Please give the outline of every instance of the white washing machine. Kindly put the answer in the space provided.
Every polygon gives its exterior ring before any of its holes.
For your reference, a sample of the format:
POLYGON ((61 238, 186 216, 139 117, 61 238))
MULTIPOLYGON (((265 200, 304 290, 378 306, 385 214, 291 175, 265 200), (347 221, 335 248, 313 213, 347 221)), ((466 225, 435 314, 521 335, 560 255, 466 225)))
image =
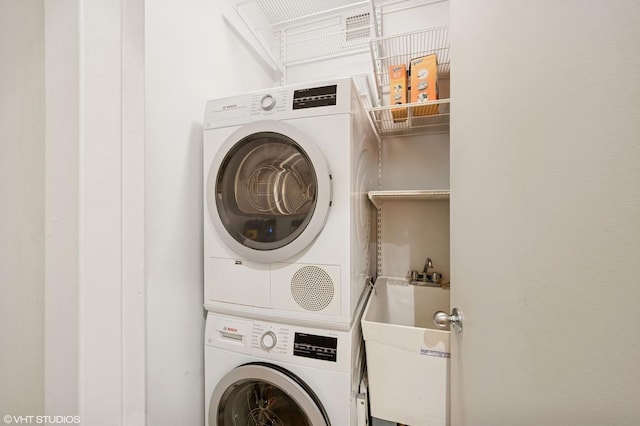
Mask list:
POLYGON ((331 330, 312 328, 224 315, 208 312, 206 323, 205 342, 205 423, 209 426, 235 425, 239 426, 270 425, 321 426, 351 426, 368 424, 365 401, 358 392, 363 369, 364 351, 359 323, 350 331, 331 330))
POLYGON ((233 315, 250 313, 252 317, 348 330, 361 303, 361 296, 375 270, 375 260, 372 255, 371 208, 366 193, 378 186, 378 141, 351 78, 319 83, 276 88, 207 102, 204 124, 204 305, 207 310, 233 315))

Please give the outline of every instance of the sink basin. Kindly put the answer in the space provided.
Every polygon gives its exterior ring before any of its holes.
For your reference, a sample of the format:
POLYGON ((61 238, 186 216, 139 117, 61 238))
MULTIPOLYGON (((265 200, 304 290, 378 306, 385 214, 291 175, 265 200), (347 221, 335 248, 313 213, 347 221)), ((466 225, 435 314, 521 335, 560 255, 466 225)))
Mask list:
POLYGON ((449 425, 449 376, 450 366, 449 331, 437 329, 432 320, 433 313, 437 311, 449 312, 449 291, 439 288, 411 286, 406 279, 379 277, 364 312, 361 323, 366 349, 371 413, 373 417, 414 426, 449 425))

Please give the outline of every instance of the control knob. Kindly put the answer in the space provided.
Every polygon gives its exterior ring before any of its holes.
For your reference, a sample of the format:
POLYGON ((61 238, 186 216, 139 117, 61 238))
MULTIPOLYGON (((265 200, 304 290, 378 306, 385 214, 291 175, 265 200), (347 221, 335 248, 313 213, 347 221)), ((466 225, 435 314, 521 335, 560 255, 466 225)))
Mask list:
POLYGON ((265 94, 260 101, 261 107, 264 111, 268 111, 274 108, 276 104, 276 100, 272 95, 268 94, 265 94))
POLYGON ((277 343, 277 338, 276 334, 272 331, 267 331, 267 332, 263 334, 261 338, 260 343, 261 346, 264 350, 269 351, 275 347, 277 343))

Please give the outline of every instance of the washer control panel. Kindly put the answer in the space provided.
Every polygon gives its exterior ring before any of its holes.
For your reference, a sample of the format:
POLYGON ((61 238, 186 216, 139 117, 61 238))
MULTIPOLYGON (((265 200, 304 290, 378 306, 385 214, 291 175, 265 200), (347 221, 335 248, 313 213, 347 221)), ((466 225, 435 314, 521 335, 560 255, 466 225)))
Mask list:
POLYGON ((334 336, 314 334, 297 330, 293 330, 285 326, 271 323, 263 323, 256 321, 253 325, 251 344, 253 349, 257 349, 264 353, 294 355, 292 356, 333 362, 337 362, 338 338, 334 336))
POLYGON ((297 356, 335 362, 337 361, 337 338, 328 336, 324 336, 305 333, 296 332, 294 338, 294 347, 293 352, 294 356, 297 356))
POLYGON ((222 349, 229 352, 230 356, 234 354, 243 354, 242 361, 246 362, 248 355, 251 360, 269 362, 282 362, 300 366, 320 368, 330 371, 339 371, 347 373, 353 370, 354 343, 360 336, 347 331, 321 329, 284 323, 277 323, 266 320, 251 319, 208 312, 205 333, 205 351, 222 349))

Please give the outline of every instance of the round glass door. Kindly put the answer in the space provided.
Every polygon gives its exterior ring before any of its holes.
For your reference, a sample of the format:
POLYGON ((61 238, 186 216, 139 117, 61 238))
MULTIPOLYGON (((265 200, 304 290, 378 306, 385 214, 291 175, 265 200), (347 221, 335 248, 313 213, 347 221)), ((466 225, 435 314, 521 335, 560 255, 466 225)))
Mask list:
POLYGON ((239 367, 233 370, 221 380, 214 391, 209 409, 209 426, 330 426, 328 416, 312 391, 297 377, 291 373, 275 365, 260 363, 251 363, 239 367))
POLYGON ((324 224, 330 201, 330 187, 328 170, 321 152, 293 127, 279 122, 262 122, 245 126, 231 136, 216 157, 209 173, 208 186, 209 213, 218 232, 232 249, 252 260, 267 262, 283 260, 294 255, 308 245, 319 232, 324 224))

